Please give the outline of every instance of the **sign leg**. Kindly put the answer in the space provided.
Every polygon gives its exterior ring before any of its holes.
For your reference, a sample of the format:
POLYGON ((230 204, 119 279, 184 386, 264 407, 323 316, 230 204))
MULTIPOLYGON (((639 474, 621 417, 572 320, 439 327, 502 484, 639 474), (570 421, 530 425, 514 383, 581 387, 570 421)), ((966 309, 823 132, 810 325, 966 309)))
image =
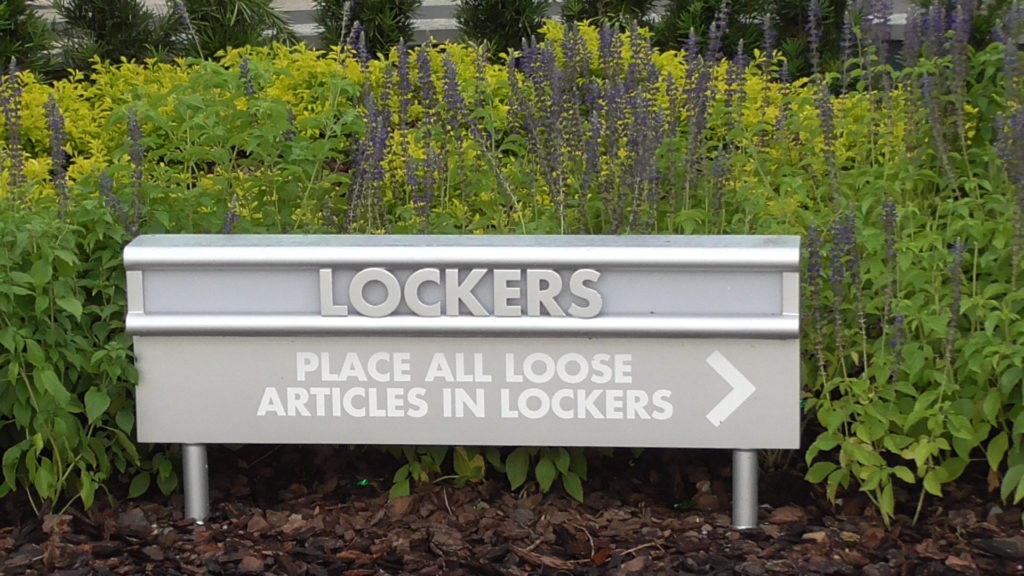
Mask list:
POLYGON ((207 453, 206 446, 201 444, 185 444, 182 448, 184 479, 185 517, 195 519, 197 524, 203 524, 209 513, 209 486, 207 453))
POLYGON ((758 527, 758 450, 734 450, 733 455, 733 526, 738 529, 746 529, 758 527))

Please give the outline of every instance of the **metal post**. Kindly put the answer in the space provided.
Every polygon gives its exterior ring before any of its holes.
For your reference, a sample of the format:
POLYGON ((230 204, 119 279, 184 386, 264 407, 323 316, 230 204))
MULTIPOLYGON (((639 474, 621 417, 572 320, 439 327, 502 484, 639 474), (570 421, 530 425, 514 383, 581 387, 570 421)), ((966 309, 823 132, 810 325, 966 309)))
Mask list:
POLYGON ((197 524, 203 524, 209 513, 209 491, 208 466, 206 446, 201 444, 185 444, 182 448, 184 476, 185 517, 195 519, 197 524))
POLYGON ((733 450, 733 526, 738 529, 746 529, 758 527, 758 450, 733 450))

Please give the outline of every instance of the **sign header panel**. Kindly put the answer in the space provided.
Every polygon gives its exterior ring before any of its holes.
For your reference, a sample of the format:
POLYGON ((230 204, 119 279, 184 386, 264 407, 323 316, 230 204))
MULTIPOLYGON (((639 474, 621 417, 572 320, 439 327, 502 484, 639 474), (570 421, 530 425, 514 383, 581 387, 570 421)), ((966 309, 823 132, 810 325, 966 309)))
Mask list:
POLYGON ((133 334, 140 377, 137 399, 140 441, 198 443, 323 443, 644 446, 731 448, 796 448, 799 443, 799 240, 795 237, 582 237, 142 236, 125 248, 129 298, 128 331, 133 334))

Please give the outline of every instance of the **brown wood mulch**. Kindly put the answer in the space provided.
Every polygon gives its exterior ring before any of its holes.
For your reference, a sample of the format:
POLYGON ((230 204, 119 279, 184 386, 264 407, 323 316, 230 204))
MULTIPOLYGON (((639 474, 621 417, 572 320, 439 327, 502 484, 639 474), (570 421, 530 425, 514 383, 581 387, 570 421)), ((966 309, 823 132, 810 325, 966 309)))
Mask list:
POLYGON ((918 495, 899 493, 900 515, 888 529, 860 494, 848 495, 834 507, 795 473, 762 473, 760 526, 739 532, 731 527, 728 452, 649 450, 638 456, 627 450, 593 457, 585 504, 576 503, 557 487, 545 496, 532 489, 512 493, 497 479, 459 488, 451 478, 418 488, 412 497, 390 502, 386 493, 396 462, 368 449, 337 447, 248 447, 235 451, 211 446, 212 514, 203 526, 182 518, 181 495, 165 498, 156 493, 110 506, 105 499, 86 512, 75 508, 40 518, 17 495, 0 502, 0 574, 139 574, 436 575, 480 575, 701 574, 754 576, 780 574, 897 575, 1024 575, 1024 535, 1021 508, 1000 504, 984 477, 969 474, 941 499, 929 498, 916 526, 911 521, 918 495))

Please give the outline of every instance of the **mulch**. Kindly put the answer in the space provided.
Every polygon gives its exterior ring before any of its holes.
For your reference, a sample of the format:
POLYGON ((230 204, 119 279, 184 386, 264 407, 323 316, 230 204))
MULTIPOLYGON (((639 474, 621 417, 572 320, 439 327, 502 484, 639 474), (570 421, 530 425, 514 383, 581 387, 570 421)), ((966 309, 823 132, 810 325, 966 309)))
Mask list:
POLYGON ((557 487, 545 496, 534 485, 514 493, 498 478, 460 487, 450 478, 419 486, 411 497, 390 502, 387 494, 396 461, 372 449, 344 447, 249 446, 236 450, 210 447, 212 512, 202 526, 182 517, 182 497, 151 494, 136 500, 124 499, 125 481, 113 488, 116 505, 104 499, 87 511, 74 507, 39 518, 17 494, 0 501, 0 574, 267 574, 373 576, 380 575, 479 575, 702 574, 755 576, 772 574, 905 575, 1024 575, 1024 535, 1021 508, 1001 504, 981 471, 970 471, 940 499, 929 497, 916 525, 912 521, 918 494, 899 492, 899 515, 888 528, 861 493, 847 494, 834 506, 796 473, 779 470, 762 473, 759 527, 740 531, 730 526, 730 461, 728 452, 677 450, 618 451, 590 456, 591 473, 584 504, 573 500, 557 487))

